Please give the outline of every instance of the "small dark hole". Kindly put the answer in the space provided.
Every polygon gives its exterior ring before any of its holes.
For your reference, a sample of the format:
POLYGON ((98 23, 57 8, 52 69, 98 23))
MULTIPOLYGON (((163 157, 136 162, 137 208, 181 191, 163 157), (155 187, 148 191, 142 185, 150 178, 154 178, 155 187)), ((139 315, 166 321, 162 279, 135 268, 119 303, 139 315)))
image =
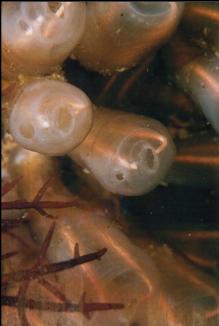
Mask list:
POLYGON ((56 13, 58 10, 62 5, 62 3, 60 2, 48 2, 48 6, 50 10, 54 13, 56 13))
POLYGON ((124 180, 124 176, 123 173, 117 173, 116 176, 117 180, 121 181, 124 180))
POLYGON ((154 155, 152 150, 151 149, 147 149, 146 155, 146 159, 147 165, 150 166, 148 167, 152 169, 154 165, 154 155))
POLYGON ((56 13, 59 8, 60 8, 61 4, 60 2, 49 2, 48 5, 49 9, 54 13, 56 13))

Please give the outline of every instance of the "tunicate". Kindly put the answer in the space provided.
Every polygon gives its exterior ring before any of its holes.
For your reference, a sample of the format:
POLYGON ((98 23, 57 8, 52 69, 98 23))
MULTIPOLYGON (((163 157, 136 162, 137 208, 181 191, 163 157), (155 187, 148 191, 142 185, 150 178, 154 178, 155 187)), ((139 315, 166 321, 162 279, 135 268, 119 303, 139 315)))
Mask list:
POLYGON ((65 82, 45 79, 46 80, 37 80, 28 84, 19 90, 11 105, 11 111, 9 121, 9 128, 15 140, 25 148, 30 150, 35 151, 49 155, 62 155, 68 153, 82 141, 90 130, 92 122, 92 105, 86 94, 76 87, 65 82))
POLYGON ((105 189, 113 193, 131 196, 135 195, 139 195, 150 191, 154 188, 161 182, 172 162, 175 154, 174 145, 165 127, 157 121, 146 117, 102 108, 99 108, 94 111, 94 122, 93 127, 84 141, 74 150, 70 154, 71 158, 83 167, 88 169, 105 189))
POLYGON ((87 5, 87 15, 85 31, 78 45, 73 52, 74 57, 79 60, 81 64, 90 69, 106 74, 111 74, 123 71, 134 66, 141 60, 146 58, 150 58, 154 51, 164 43, 176 28, 182 13, 183 3, 171 2, 101 2, 89 2, 87 5))
POLYGON ((2 67, 4 79, 15 79, 19 74, 30 75, 40 75, 52 72, 54 71, 54 67, 62 63, 68 56, 80 39, 84 30, 86 14, 84 2, 26 2, 4 2, 2 8, 2 67))

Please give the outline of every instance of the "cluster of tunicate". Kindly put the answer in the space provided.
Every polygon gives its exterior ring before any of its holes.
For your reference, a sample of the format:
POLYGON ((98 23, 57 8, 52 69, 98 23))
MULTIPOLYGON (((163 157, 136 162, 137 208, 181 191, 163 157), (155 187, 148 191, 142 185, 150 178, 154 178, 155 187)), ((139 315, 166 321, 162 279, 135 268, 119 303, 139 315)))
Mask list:
POLYGON ((99 107, 93 115, 92 105, 86 94, 72 85, 60 81, 48 80, 45 75, 52 71, 72 53, 81 64, 93 70, 108 74, 112 74, 130 68, 143 60, 149 60, 156 49, 160 47, 174 32, 182 14, 183 4, 178 4, 174 2, 159 3, 143 2, 121 2, 117 4, 110 2, 95 2, 86 4, 79 2, 21 2, 13 3, 5 2, 2 9, 3 75, 5 79, 13 80, 20 74, 31 76, 30 80, 15 89, 9 101, 9 129, 15 140, 24 148, 47 155, 58 156, 73 153, 71 157, 80 164, 91 172, 102 186, 108 191, 124 195, 138 195, 147 192, 156 187, 165 175, 174 158, 174 145, 165 127, 149 118, 143 118, 129 114, 123 116, 118 112, 114 114, 99 107), (35 75, 42 77, 34 81, 35 75), (119 127, 124 123, 123 130, 119 127))
POLYGON ((47 75, 71 55, 88 69, 107 75, 115 75, 138 64, 148 65, 156 50, 170 39, 183 16, 181 34, 187 31, 187 26, 192 26, 195 38, 202 28, 196 28, 192 17, 196 17, 200 26, 206 25, 210 30, 202 36, 213 46, 207 52, 193 44, 193 40, 189 43, 182 40, 183 36, 176 35, 166 50, 168 57, 167 64, 172 72, 173 81, 201 108, 204 114, 217 132, 219 127, 219 68, 219 64, 217 55, 218 37, 213 37, 212 29, 217 25, 218 6, 187 6, 183 15, 184 3, 168 2, 93 2, 89 3, 77 2, 4 2, 2 9, 2 56, 3 78, 14 81, 21 74, 29 78, 14 89, 9 100, 9 129, 15 140, 24 148, 47 155, 58 156, 69 154, 72 159, 94 176, 101 186, 110 192, 125 195, 139 195, 150 191, 163 180, 174 158, 174 145, 165 127, 149 118, 94 106, 83 91, 63 81, 47 79, 47 75))
MULTIPOLYGON (((197 269, 196 263, 218 268, 218 263, 213 254, 209 261, 184 254, 182 258, 166 244, 161 246, 153 232, 146 234, 131 228, 120 210, 119 203, 128 200, 124 196, 141 196, 143 202, 155 188, 162 191, 169 183, 218 189, 219 178, 219 117, 219 3, 144 2, 2 2, 2 72, 5 85, 4 112, 4 129, 9 133, 4 136, 4 165, 3 179, 10 179, 11 183, 5 185, 6 199, 3 203, 5 221, 21 222, 15 232, 4 233, 4 250, 15 259, 5 263, 3 267, 11 275, 29 275, 23 283, 13 282, 4 288, 4 298, 14 299, 13 303, 4 301, 6 308, 3 318, 3 325, 30 325, 115 326, 209 326, 215 326, 214 318, 218 316, 219 288, 213 277, 197 269), (205 123, 203 133, 190 137, 174 114, 167 114, 169 119, 152 118, 153 104, 150 109, 147 101, 153 86, 161 112, 165 106, 163 100, 170 97, 178 108, 194 109, 205 123), (129 94, 140 75, 160 68, 160 63, 168 77, 159 80, 159 86, 156 77, 138 88, 137 97, 146 97, 145 111, 139 113, 137 105, 119 106, 121 99, 129 94), (72 59, 77 69, 71 71, 71 75, 76 74, 78 69, 95 84, 92 78, 101 77, 107 81, 101 89, 97 98, 71 80, 64 72, 65 64, 71 69, 72 59), (47 261, 57 267, 61 261, 66 263, 102 249, 105 253, 101 258, 68 267, 60 273, 46 273, 47 261), (108 91, 112 98, 116 94, 113 83, 122 76, 127 78, 118 93, 118 105, 106 105, 100 101, 108 91), (96 310, 89 316, 84 312, 85 292, 91 307, 104 302, 109 306, 113 303, 120 305, 120 309, 96 310), (170 121, 181 130, 180 142, 176 136, 170 121), (56 298, 65 310, 53 310, 56 298), (70 162, 71 166, 64 171, 63 166, 70 162), (56 221, 51 229, 51 218, 56 221), (80 311, 71 308, 79 305, 80 311), (38 277, 31 279, 35 272, 38 277), (8 241, 8 234, 13 241, 8 241)), ((165 205, 160 197, 162 213, 165 205)), ((79 84, 86 84, 80 76, 79 84)), ((183 121, 187 127, 191 121, 183 121)), ((141 218, 148 217, 143 211, 141 218)), ((171 199, 174 203, 174 190, 171 199)))

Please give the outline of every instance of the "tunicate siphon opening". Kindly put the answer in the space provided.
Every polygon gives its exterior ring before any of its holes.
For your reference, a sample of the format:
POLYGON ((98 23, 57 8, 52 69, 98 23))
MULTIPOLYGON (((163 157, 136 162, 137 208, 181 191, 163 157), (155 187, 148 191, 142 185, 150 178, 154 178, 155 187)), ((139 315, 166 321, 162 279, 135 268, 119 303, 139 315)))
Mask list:
MULTIPOLYGON (((50 1, 52 2, 48 2, 48 6, 50 10, 54 13, 56 13, 62 5, 62 3, 60 2, 56 2, 50 1)), ((64 10, 63 13, 64 15, 64 10)))
POLYGON ((63 107, 59 108, 59 109, 56 117, 57 121, 58 128, 62 130, 63 131, 68 131, 70 128, 72 124, 72 117, 70 113, 68 108, 66 107, 63 107))
POLYGON ((154 163, 155 159, 154 154, 152 150, 152 149, 149 148, 149 150, 148 148, 145 154, 145 161, 149 168, 152 169, 154 168, 154 163))
POLYGON ((121 172, 120 172, 116 174, 116 179, 119 181, 123 181, 124 179, 124 174, 121 172))
POLYGON ((33 128, 32 124, 29 124, 25 125, 21 125, 19 129, 20 129, 20 132, 22 136, 28 139, 33 138, 34 134, 34 126, 33 128))
POLYGON ((42 24, 41 28, 41 32, 43 37, 48 39, 54 37, 59 29, 57 29, 57 18, 59 19, 63 19, 64 17, 64 8, 62 3, 60 2, 48 2, 47 4, 51 14, 50 19, 43 24, 42 24), (51 24, 50 21, 54 21, 52 20, 54 19, 55 24, 51 24))
POLYGON ((138 12, 145 15, 158 15, 166 13, 170 9, 170 5, 169 2, 141 2, 135 1, 137 2, 131 2, 132 7, 138 12))

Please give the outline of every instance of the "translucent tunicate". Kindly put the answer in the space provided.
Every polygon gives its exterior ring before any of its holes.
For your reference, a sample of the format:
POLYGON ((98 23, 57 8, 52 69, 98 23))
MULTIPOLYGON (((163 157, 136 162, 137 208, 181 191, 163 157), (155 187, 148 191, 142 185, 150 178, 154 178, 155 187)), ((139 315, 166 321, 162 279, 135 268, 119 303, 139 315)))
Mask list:
POLYGON ((89 2, 87 5, 87 15, 85 31, 78 45, 73 52, 74 57, 79 60, 81 64, 90 69, 106 74, 113 74, 135 66, 141 60, 147 58, 149 59, 155 50, 161 46, 175 30, 182 14, 183 3, 171 2, 89 2))
POLYGON ((65 82, 45 79, 46 80, 37 80, 30 83, 20 89, 12 102, 10 107, 11 111, 9 121, 9 129, 15 140, 25 148, 30 150, 35 151, 49 155, 62 155, 69 152, 83 140, 91 128, 92 122, 92 105, 85 93, 76 87, 65 82))
POLYGON ((173 160, 175 152, 173 143, 165 127, 159 122, 149 118, 132 114, 101 108, 97 108, 94 113, 94 122, 93 127, 83 143, 70 153, 71 158, 81 165, 89 170, 103 187, 110 192, 130 196, 143 194, 150 191, 158 185, 162 180, 170 166, 173 160))
POLYGON ((4 79, 15 79, 19 74, 30 75, 37 75, 49 73, 54 71, 54 67, 62 63, 68 56, 80 39, 84 30, 86 13, 84 2, 4 2, 2 8, 2 67, 4 79))

